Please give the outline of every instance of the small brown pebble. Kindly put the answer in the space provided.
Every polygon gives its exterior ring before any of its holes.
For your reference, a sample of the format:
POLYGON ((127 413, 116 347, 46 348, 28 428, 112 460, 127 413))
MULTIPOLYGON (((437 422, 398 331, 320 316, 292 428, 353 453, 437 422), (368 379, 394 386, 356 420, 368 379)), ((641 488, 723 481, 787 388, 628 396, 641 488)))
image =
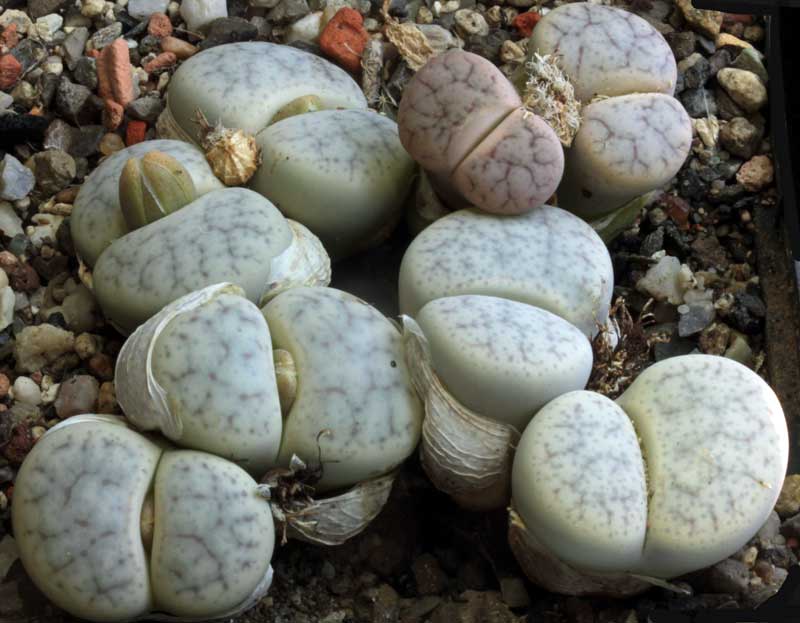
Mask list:
POLYGON ((145 64, 143 68, 147 73, 151 73, 171 67, 177 62, 177 56, 171 52, 162 52, 146 64, 145 64))
POLYGON ((11 384, 9 378, 4 374, 0 373, 0 399, 5 398, 8 394, 11 384))
POLYGON ((123 106, 111 99, 106 99, 104 102, 103 119, 103 125, 110 130, 114 130, 120 126, 124 117, 124 110, 123 106))
POLYGON ((33 446, 34 440, 29 426, 24 423, 19 423, 12 428, 10 437, 8 441, 2 448, 2 455, 13 465, 20 465, 33 446))
POLYGON ((100 153, 106 156, 121 150, 125 148, 124 140, 118 134, 112 133, 106 133, 101 139, 99 146, 100 153))
POLYGON ((40 279, 33 267, 28 264, 22 263, 12 270, 9 275, 9 281, 13 289, 17 291, 32 293, 40 287, 40 279))
POLYGON ((161 38, 171 35, 173 31, 173 26, 168 16, 163 13, 153 13, 150 17, 148 25, 148 34, 155 37, 161 38))
POLYGON ((97 353, 88 360, 87 365, 88 370, 97 377, 105 381, 113 380, 114 371, 111 358, 107 355, 103 353, 97 353))
POLYGON ((168 35, 161 40, 161 48, 163 52, 174 54, 177 59, 184 60, 192 56, 198 51, 197 47, 183 40, 168 35))
POLYGON ((80 189, 80 186, 73 186, 64 189, 58 192, 55 197, 56 202, 59 203, 72 204, 74 201, 80 189))
POLYGON ((5 251, 0 251, 0 267, 8 273, 12 269, 18 265, 19 261, 16 256, 12 253, 4 250, 5 251))
POLYGON ((784 481, 783 486, 775 506, 776 512, 782 517, 787 517, 795 515, 800 512, 800 474, 793 474, 786 477, 784 481))
POLYGON ((97 353, 98 349, 97 340, 95 336, 89 333, 83 333, 78 335, 75 341, 74 349, 78 356, 83 360, 88 359, 97 353))
POLYGON ((120 409, 116 399, 115 388, 113 382, 105 382, 101 384, 97 401, 97 413, 104 414, 116 414, 120 412, 120 409))
POLYGON ((98 397, 100 384, 95 378, 89 375, 78 375, 60 383, 59 391, 54 404, 57 416, 62 420, 75 415, 94 412, 98 397))

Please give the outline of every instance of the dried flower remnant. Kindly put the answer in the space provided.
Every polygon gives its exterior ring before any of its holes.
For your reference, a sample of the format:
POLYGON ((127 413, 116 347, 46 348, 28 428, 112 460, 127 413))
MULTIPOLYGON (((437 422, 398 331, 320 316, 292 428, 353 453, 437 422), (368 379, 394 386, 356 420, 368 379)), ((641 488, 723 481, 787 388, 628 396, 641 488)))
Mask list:
POLYGON ((555 55, 541 55, 535 52, 524 64, 525 85, 522 94, 523 104, 531 111, 545 120, 553 129, 564 147, 569 147, 580 126, 581 103, 576 99, 573 86, 558 66, 555 55))
POLYGON ((213 172, 226 186, 237 186, 245 184, 254 174, 261 163, 261 153, 254 137, 239 129, 225 128, 220 120, 212 128, 203 112, 197 109, 195 113, 195 122, 200 128, 200 141, 213 172))

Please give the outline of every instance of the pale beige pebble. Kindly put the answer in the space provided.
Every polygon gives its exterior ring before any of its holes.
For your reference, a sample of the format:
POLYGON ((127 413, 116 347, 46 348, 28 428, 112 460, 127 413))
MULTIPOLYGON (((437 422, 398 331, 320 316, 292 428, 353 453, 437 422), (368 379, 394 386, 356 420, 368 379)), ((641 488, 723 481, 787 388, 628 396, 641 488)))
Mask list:
POLYGON ((40 426, 35 426, 31 428, 31 436, 34 442, 43 436, 47 431, 46 427, 40 426))
POLYGON ((753 352, 745 336, 737 332, 733 332, 731 339, 730 344, 724 353, 724 356, 752 368, 753 364, 753 352))
POLYGON ((98 352, 98 345, 97 338, 93 335, 89 333, 82 333, 76 337, 74 349, 80 359, 84 360, 90 358, 98 352))
POLYGON ((22 372, 34 372, 54 361, 62 355, 73 350, 75 338, 73 333, 49 324, 25 327, 17 336, 13 351, 16 362, 16 369, 22 372))
POLYGON ((117 402, 114 383, 110 381, 101 384, 97 400, 97 412, 101 414, 116 414, 120 412, 120 408, 117 402))
POLYGON ((795 515, 800 512, 800 474, 793 474, 786 477, 782 489, 775 506, 775 511, 782 517, 787 517, 795 515))
POLYGON ((42 404, 47 405, 52 404, 56 398, 60 387, 60 383, 55 383, 50 375, 45 375, 42 380, 41 386, 42 392, 42 404))
POLYGON ((733 101, 747 112, 756 112, 766 104, 768 96, 767 89, 755 73, 745 70, 727 67, 717 72, 717 80, 733 101))
POLYGON ((103 14, 106 4, 105 0, 82 0, 80 10, 81 14, 87 17, 97 17, 103 14))
POLYGON ((500 55, 501 60, 506 63, 515 63, 524 61, 525 51, 518 43, 510 40, 505 40, 501 46, 500 55))
POLYGON ((718 49, 726 47, 731 47, 739 49, 750 48, 754 47, 750 43, 739 38, 729 33, 720 33, 717 37, 715 41, 716 46, 718 49))
POLYGON ((119 135, 112 133, 106 133, 101 139, 99 146, 99 152, 105 156, 110 155, 125 148, 124 140, 119 135))
POLYGON ((4 398, 8 395, 11 385, 9 378, 4 374, 0 372, 0 399, 4 398))
POLYGON ((35 406, 41 404, 42 400, 41 391, 39 387, 35 381, 29 377, 25 376, 18 376, 12 387, 12 395, 14 400, 35 406))
POLYGON ((736 180, 749 191, 754 192, 758 191, 772 183, 774 179, 774 168, 771 159, 765 155, 759 155, 752 158, 741 166, 736 176, 736 180))
POLYGON ((499 26, 503 20, 503 15, 502 8, 498 5, 492 5, 486 12, 485 17, 490 26, 495 27, 499 26))
POLYGON ((489 35, 489 26, 484 17, 476 11, 471 9, 461 9, 456 11, 454 17, 455 19, 456 29, 461 36, 466 37, 472 36, 483 37, 489 35))
POLYGON ((8 286, 9 284, 8 277, 5 271, 4 270, 0 270, 0 289, 1 289, 8 286))
POLYGON ((430 9, 424 6, 421 6, 418 11, 416 21, 419 24, 431 24, 433 21, 433 14, 430 9))
MULTIPOLYGON (((10 286, 7 285, 0 288, 0 331, 4 330, 13 323, 15 307, 16 305, 16 296, 13 290, 10 286)), ((0 271, 1 274, 5 276, 5 271, 0 271)))
POLYGON ((757 43, 763 40, 765 35, 765 29, 760 25, 755 24, 747 26, 744 30, 743 36, 746 41, 754 43, 757 43))
POLYGON ((716 10, 706 10, 698 9, 693 6, 692 0, 676 0, 676 4, 684 18, 691 28, 712 39, 718 35, 723 21, 723 12, 716 10))

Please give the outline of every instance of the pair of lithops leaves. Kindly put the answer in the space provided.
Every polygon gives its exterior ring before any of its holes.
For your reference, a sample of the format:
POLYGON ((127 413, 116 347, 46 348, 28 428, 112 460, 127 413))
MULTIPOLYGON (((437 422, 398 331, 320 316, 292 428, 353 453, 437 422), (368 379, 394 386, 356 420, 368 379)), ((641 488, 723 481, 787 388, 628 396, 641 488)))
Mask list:
POLYGON ((261 309, 247 299, 242 288, 231 284, 215 284, 174 301, 136 330, 121 348, 115 372, 116 396, 128 420, 141 431, 158 431, 179 446, 209 452, 235 462, 258 479, 273 471, 267 482, 290 473, 300 461, 306 465, 304 484, 313 487, 315 501, 306 498, 279 500, 272 507, 289 534, 322 544, 340 543, 364 528, 385 504, 393 479, 392 471, 412 453, 419 440, 423 408, 413 389, 404 356, 402 336, 396 326, 370 305, 346 292, 324 287, 297 287, 280 293, 261 309))
POLYGON ((402 217, 402 211, 415 171, 415 164, 399 141, 395 122, 367 109, 367 102, 359 86, 344 70, 315 55, 288 46, 259 42, 220 45, 196 55, 179 66, 167 90, 167 105, 158 123, 159 136, 204 145, 213 168, 226 184, 247 184, 272 202, 288 217, 301 222, 319 237, 332 258, 339 259, 380 243, 387 238, 402 217), (247 175, 229 175, 229 169, 238 169, 238 148, 225 138, 224 130, 204 130, 196 121, 198 112, 213 125, 219 124, 253 138, 261 157, 245 166, 247 175))
POLYGON ((495 214, 519 214, 543 204, 557 189, 558 205, 591 220, 602 217, 672 179, 689 153, 692 125, 684 109, 673 97, 677 73, 674 57, 664 38, 642 18, 621 9, 586 3, 572 3, 553 9, 538 23, 528 44, 529 56, 510 81, 493 65, 479 56, 454 49, 430 60, 409 83, 400 105, 398 120, 403 145, 428 173, 433 186, 450 206, 463 208, 466 203, 495 214), (568 147, 565 156, 560 143, 568 147))

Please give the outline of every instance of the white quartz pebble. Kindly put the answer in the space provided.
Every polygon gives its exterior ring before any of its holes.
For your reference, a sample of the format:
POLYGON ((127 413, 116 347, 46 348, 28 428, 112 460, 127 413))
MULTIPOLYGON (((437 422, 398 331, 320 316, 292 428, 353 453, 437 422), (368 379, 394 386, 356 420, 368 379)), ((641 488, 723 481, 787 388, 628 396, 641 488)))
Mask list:
POLYGON ((226 0, 183 0, 181 4, 180 13, 190 30, 202 30, 217 18, 228 17, 226 0))

